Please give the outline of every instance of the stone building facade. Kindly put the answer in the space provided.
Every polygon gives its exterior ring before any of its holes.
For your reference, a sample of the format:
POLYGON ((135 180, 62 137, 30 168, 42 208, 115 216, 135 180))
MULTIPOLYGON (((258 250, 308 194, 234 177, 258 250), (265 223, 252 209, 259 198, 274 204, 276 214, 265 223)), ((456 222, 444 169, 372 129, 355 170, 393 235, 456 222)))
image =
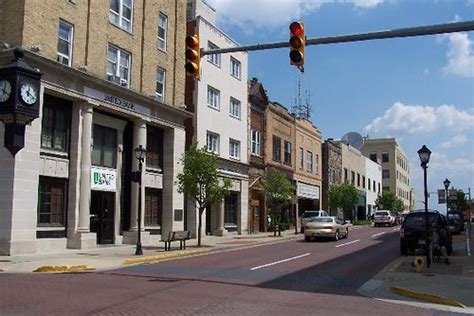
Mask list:
POLYGON ((328 138, 322 145, 322 209, 327 210, 332 216, 336 216, 336 210, 331 210, 329 206, 329 201, 328 197, 329 188, 333 185, 337 185, 342 184, 342 154, 340 144, 341 143, 335 142, 332 138, 328 138))

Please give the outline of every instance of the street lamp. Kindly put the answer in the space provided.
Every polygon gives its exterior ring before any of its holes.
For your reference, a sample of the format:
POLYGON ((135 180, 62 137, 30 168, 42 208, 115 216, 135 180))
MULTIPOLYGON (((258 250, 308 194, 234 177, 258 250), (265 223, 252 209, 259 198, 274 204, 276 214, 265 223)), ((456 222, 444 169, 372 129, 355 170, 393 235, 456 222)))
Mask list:
POLYGON ((141 212, 141 195, 142 173, 142 164, 145 159, 146 151, 146 149, 141 145, 138 146, 138 147, 134 149, 135 156, 137 159, 139 163, 138 168, 139 166, 139 170, 136 177, 135 181, 138 182, 138 232, 137 230, 138 235, 137 240, 136 251, 135 255, 143 255, 141 241, 141 212))
POLYGON ((418 150, 418 154, 421 162, 421 166, 424 171, 424 188, 425 210, 426 232, 426 236, 425 240, 426 248, 427 266, 429 269, 430 265, 429 248, 430 244, 429 233, 429 228, 428 205, 428 200, 427 177, 427 165, 430 159, 431 152, 424 144, 421 149, 418 150))
POLYGON ((445 188, 446 204, 446 216, 448 216, 449 204, 449 196, 448 189, 451 182, 446 178, 443 183, 445 188))

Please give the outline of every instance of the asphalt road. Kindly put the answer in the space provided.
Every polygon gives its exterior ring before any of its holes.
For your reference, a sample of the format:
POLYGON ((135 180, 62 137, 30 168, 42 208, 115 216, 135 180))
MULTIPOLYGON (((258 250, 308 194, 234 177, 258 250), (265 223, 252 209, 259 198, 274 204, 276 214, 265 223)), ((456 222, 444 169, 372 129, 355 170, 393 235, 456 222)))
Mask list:
POLYGON ((367 227, 352 230, 348 239, 337 241, 305 242, 296 240, 244 249, 185 258, 103 272, 56 274, 0 275, 0 314, 89 315, 210 315, 267 315, 309 314, 328 315, 434 315, 435 311, 385 302, 359 296, 355 290, 398 256, 398 235, 394 228, 377 228, 367 227))

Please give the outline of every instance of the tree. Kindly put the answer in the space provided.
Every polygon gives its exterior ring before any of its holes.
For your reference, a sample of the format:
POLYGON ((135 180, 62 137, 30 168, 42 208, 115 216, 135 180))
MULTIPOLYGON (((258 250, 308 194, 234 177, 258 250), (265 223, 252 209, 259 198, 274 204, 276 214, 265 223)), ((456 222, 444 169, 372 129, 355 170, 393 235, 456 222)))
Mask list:
POLYGON ((383 191, 381 195, 378 196, 375 202, 376 206, 377 204, 378 209, 382 209, 394 211, 402 212, 405 210, 405 206, 402 200, 397 197, 394 193, 387 191, 383 191))
POLYGON ((329 195, 329 204, 332 209, 342 208, 343 212, 344 218, 348 218, 353 219, 353 210, 359 199, 359 196, 357 190, 353 184, 347 183, 342 183, 344 184, 330 186, 329 195))
POLYGON ((263 191, 266 197, 267 203, 275 215, 275 210, 279 209, 281 213, 281 208, 290 204, 292 200, 294 188, 290 181, 287 178, 284 173, 280 171, 272 169, 268 174, 265 182, 263 186, 263 191))
POLYGON ((199 210, 198 227, 198 246, 201 246, 202 215, 207 206, 223 199, 229 192, 231 184, 230 180, 219 176, 217 168, 217 156, 208 152, 206 147, 198 148, 198 144, 194 143, 181 159, 183 165, 183 169, 182 173, 178 174, 176 183, 178 192, 185 194, 186 198, 194 201, 199 210), (224 183, 221 185, 221 180, 224 183))

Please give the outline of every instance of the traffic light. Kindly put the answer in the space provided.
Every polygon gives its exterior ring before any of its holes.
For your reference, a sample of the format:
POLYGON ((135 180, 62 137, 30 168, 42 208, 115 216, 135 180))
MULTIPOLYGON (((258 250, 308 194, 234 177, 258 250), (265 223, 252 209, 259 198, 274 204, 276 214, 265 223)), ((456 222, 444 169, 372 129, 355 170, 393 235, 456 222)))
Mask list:
POLYGON ((290 33, 290 38, 289 42, 290 46, 290 51, 289 55, 290 59, 290 64, 297 66, 301 70, 303 69, 304 61, 305 37, 304 23, 300 22, 294 22, 289 25, 290 33))
POLYGON ((186 50, 185 54, 186 58, 185 68, 187 73, 195 78, 199 78, 200 72, 200 50, 199 37, 196 33, 195 35, 187 36, 185 41, 186 43, 186 50))

